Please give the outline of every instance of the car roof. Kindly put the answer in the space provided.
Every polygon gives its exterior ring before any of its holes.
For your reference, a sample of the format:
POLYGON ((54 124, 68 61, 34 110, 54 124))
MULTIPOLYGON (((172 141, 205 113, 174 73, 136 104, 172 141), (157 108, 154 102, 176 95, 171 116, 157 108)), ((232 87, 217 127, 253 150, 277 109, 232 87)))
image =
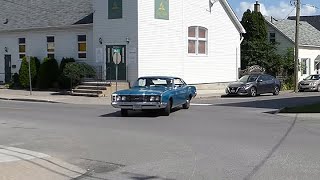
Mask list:
MULTIPOLYGON (((175 79, 179 77, 167 76, 143 76, 138 79, 143 78, 158 78, 171 79, 175 79)), ((181 79, 180 77, 179 79, 181 79)))

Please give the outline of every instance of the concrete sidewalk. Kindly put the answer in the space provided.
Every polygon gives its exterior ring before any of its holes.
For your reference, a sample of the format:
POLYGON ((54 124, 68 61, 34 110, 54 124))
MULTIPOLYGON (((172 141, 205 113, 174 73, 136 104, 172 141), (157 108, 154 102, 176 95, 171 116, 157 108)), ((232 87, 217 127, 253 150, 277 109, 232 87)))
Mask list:
MULTIPOLYGON (((106 105, 111 103, 111 97, 86 97, 80 96, 62 95, 62 94, 58 92, 46 91, 33 91, 31 96, 29 91, 23 90, 22 90, 0 89, 0 99, 3 100, 25 101, 38 102, 59 103, 76 104, 97 105, 106 105)), ((224 93, 224 91, 220 90, 198 90, 198 94, 196 98, 221 97, 224 93)))

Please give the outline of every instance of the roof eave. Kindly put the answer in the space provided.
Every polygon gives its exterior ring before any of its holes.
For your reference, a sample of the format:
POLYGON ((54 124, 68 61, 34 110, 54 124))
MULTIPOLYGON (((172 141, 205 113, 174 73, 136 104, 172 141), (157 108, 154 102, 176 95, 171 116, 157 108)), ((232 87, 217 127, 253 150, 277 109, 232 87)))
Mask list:
POLYGON ((226 10, 234 24, 236 25, 237 29, 239 32, 240 33, 246 33, 246 31, 242 25, 234 12, 229 4, 226 0, 219 0, 222 4, 226 10))
POLYGON ((89 27, 91 26, 92 28, 93 24, 92 23, 90 24, 76 24, 72 25, 56 26, 40 27, 29 28, 13 29, 4 30, 0 30, 0 33, 13 32, 18 32, 34 30, 49 30, 47 29, 52 30, 63 29, 74 28, 89 27))

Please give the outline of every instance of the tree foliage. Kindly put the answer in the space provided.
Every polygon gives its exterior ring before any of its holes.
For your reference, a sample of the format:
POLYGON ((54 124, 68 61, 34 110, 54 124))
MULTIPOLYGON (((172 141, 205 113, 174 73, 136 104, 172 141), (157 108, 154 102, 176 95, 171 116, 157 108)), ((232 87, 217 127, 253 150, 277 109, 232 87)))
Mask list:
POLYGON ((45 58, 40 66, 39 75, 39 87, 40 89, 44 89, 51 88, 55 86, 54 84, 57 82, 59 74, 59 69, 58 62, 54 59, 49 58, 45 58))
MULTIPOLYGON (((19 71, 19 81, 22 88, 28 88, 30 87, 29 76, 29 61, 28 63, 26 58, 25 56, 22 60, 21 65, 19 71)), ((33 57, 30 57, 30 62, 31 60, 30 66, 31 78, 32 82, 36 82, 35 81, 37 74, 37 58, 33 57)))

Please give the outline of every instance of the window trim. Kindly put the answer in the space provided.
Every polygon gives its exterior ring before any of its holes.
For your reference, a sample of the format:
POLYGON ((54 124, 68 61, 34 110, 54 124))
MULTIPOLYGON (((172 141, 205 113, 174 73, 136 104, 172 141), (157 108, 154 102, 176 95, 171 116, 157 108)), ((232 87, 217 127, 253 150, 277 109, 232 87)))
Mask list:
POLYGON ((269 32, 269 42, 271 43, 275 43, 276 41, 276 33, 274 32, 269 32), (271 37, 271 34, 274 34, 274 37, 271 37))
POLYGON ((208 28, 201 26, 188 26, 187 31, 187 50, 188 56, 208 56, 208 45, 209 47, 208 40, 208 28), (189 41, 195 41, 195 53, 189 53, 189 41), (201 42, 205 42, 205 53, 199 53, 199 44, 200 40, 201 42), (189 37, 189 28, 195 28, 195 37, 189 37), (199 35, 199 29, 204 29, 205 31, 205 38, 200 38, 199 35))
POLYGON ((46 49, 47 53, 47 58, 49 58, 49 55, 53 55, 54 59, 55 57, 55 40, 56 40, 54 35, 47 35, 46 37, 47 47, 47 51, 46 49), (48 49, 48 43, 53 43, 53 52, 49 52, 48 49), (48 37, 53 37, 53 42, 48 42, 48 37))
POLYGON ((21 55, 25 55, 23 56, 26 57, 26 38, 25 37, 22 37, 18 38, 18 48, 19 60, 23 61, 21 60, 24 58, 20 58, 21 55), (25 52, 20 52, 20 45, 25 47, 25 52), (24 43, 20 43, 20 39, 24 39, 24 43))
POLYGON ((88 42, 87 37, 88 37, 87 34, 78 34, 77 37, 77 55, 78 59, 85 60, 87 59, 87 55, 88 53, 87 54, 88 49, 87 51, 88 46, 86 45, 88 45, 87 40, 88 42), (80 51, 79 48, 79 44, 81 43, 85 43, 86 47, 86 51, 80 51), (84 41, 79 41, 79 36, 85 36, 86 38, 86 40, 84 41), (81 58, 79 55, 81 54, 85 54, 86 56, 85 58, 81 58))

